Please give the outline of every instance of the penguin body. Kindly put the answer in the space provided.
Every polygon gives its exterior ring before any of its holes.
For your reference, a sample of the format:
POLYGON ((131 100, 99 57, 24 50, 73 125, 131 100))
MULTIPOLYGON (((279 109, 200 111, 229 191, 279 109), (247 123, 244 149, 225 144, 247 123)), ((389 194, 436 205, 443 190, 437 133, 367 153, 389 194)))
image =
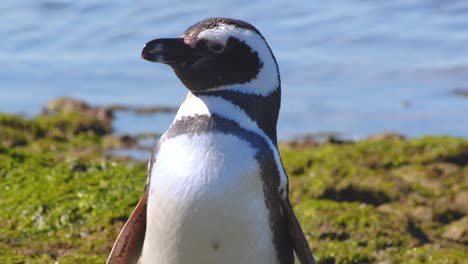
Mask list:
POLYGON ((172 124, 159 140, 150 161, 148 184, 142 199, 119 236, 107 263, 133 263, 141 253, 141 264, 160 263, 170 264, 187 263, 268 263, 289 264, 294 263, 294 251, 302 263, 314 263, 314 259, 291 207, 288 197, 288 181, 282 165, 276 142, 276 125, 280 104, 280 82, 278 66, 268 45, 258 30, 246 22, 222 18, 211 18, 202 21, 189 28, 179 39, 159 39, 149 42, 143 50, 142 57, 147 60, 165 63, 171 66, 179 78, 190 91, 181 106, 172 124))
POLYGON ((149 219, 142 255, 142 263, 277 263, 272 235, 268 221, 268 214, 264 201, 261 181, 258 176, 260 170, 259 165, 255 160, 255 150, 250 147, 247 142, 233 135, 216 132, 193 136, 181 135, 167 141, 161 147, 160 158, 164 160, 176 157, 191 168, 191 174, 186 174, 183 168, 179 171, 156 165, 152 177, 158 173, 154 180, 171 172, 171 179, 159 181, 157 185, 150 187, 148 210, 148 216, 156 216, 149 219), (240 159, 234 154, 239 148, 244 149, 244 159, 240 159), (204 152, 203 162, 199 161, 200 150, 204 152), (183 158, 177 153, 173 150, 183 151, 183 158), (196 146, 192 145, 193 140, 197 141, 196 146), (156 217, 164 214, 164 218, 156 217))

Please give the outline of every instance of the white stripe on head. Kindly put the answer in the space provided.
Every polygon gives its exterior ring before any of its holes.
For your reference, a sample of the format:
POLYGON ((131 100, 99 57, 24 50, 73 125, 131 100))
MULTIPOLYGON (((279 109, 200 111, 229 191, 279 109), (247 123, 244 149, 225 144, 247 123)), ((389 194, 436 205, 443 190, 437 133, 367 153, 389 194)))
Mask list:
POLYGON ((257 75, 256 78, 247 83, 241 84, 228 85, 211 89, 209 90, 227 90, 238 91, 244 93, 254 94, 264 96, 268 96, 278 88, 280 84, 278 79, 279 74, 277 65, 273 55, 264 38, 252 30, 237 27, 230 25, 222 24, 215 28, 204 30, 197 35, 197 41, 203 39, 219 43, 226 45, 230 37, 233 37, 246 44, 256 53, 260 61, 263 66, 257 75))

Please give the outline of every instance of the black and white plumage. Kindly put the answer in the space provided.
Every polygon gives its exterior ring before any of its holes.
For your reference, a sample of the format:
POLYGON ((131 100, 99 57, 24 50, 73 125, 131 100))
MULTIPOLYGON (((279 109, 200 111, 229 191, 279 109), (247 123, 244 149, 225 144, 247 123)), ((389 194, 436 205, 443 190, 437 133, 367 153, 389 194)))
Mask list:
POLYGON ((246 22, 224 18, 208 18, 194 25, 185 31, 181 38, 152 40, 145 45, 141 56, 146 60, 168 64, 189 91, 172 124, 159 140, 150 161, 147 187, 139 203, 116 241, 107 263, 136 263, 141 256, 141 263, 173 264, 178 263, 294 263, 294 250, 301 263, 314 263, 313 256, 288 199, 288 178, 283 168, 277 147, 276 126, 280 105, 281 86, 278 67, 274 56, 264 38, 256 28, 246 22))

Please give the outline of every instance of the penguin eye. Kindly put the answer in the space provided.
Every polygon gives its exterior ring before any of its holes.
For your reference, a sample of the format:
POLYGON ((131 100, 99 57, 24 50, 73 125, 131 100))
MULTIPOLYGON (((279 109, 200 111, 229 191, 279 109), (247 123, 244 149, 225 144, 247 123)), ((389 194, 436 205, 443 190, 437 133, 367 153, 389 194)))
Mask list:
POLYGON ((224 46, 222 44, 214 42, 210 43, 208 43, 207 46, 209 50, 215 53, 220 53, 224 50, 224 46))

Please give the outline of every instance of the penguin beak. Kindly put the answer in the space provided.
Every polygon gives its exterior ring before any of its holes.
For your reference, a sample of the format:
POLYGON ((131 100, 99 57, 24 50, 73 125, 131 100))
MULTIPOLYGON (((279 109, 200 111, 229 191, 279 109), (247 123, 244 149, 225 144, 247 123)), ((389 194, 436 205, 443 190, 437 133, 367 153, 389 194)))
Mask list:
POLYGON ((183 38, 163 38, 161 39, 156 39, 146 43, 142 51, 141 57, 146 60, 154 62, 169 64, 176 64, 188 61, 193 57, 193 49, 189 45, 185 44, 183 38))

